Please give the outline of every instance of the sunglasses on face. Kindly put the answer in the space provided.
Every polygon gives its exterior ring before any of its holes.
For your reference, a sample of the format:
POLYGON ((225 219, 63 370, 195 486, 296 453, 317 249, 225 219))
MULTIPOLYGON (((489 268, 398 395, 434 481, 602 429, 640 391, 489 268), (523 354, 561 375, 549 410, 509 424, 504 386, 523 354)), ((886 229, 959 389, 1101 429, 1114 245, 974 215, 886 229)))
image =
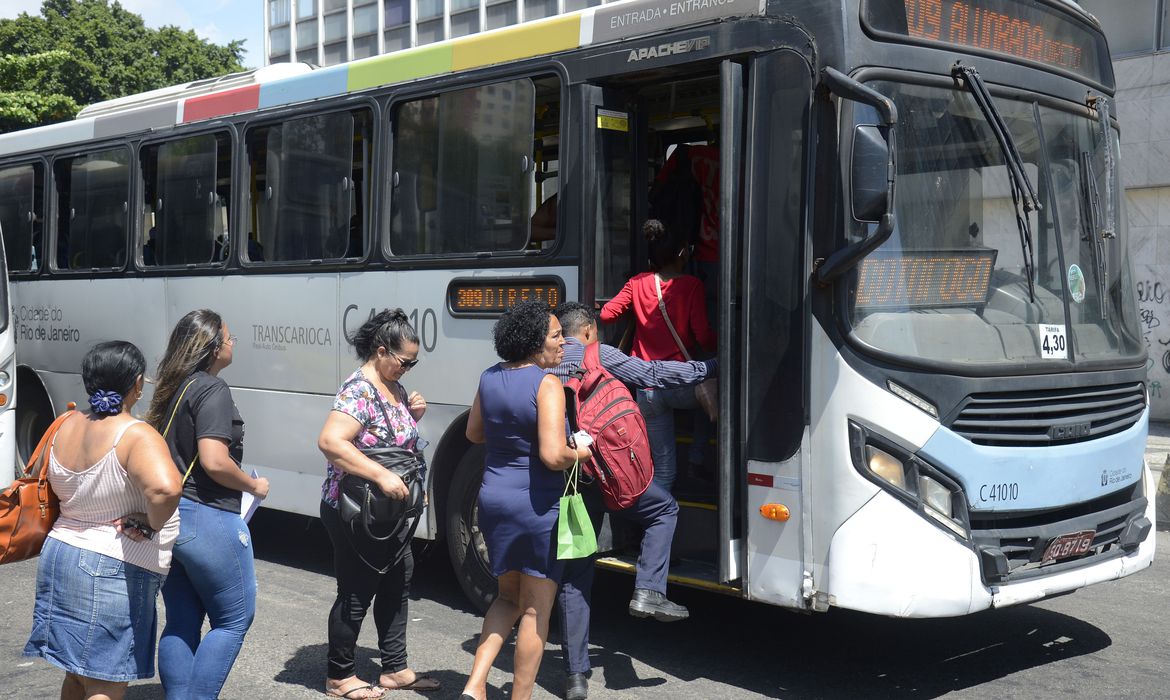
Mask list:
POLYGON ((387 354, 395 358, 404 370, 409 370, 419 363, 419 359, 408 360, 404 359, 395 353, 387 350, 387 354))

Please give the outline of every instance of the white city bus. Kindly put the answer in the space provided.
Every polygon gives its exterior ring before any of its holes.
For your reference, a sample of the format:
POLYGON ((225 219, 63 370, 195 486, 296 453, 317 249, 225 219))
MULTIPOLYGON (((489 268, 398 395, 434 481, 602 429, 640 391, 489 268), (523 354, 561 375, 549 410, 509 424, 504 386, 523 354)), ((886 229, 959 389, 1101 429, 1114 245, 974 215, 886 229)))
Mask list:
MULTIPOLYGON (((1153 561, 1153 488, 1142 458, 1146 432, 1145 349, 1138 326, 1118 176, 1118 127, 1108 108, 1114 88, 1109 52, 1097 21, 1073 4, 1056 0, 629 0, 324 69, 282 65, 95 105, 70 122, 0 137, 0 182, 18 181, 31 202, 5 233, 19 346, 20 454, 65 402, 81 398, 80 357, 96 341, 124 337, 157 360, 173 321, 194 307, 220 310, 239 338, 228 380, 247 424, 246 463, 272 479, 269 507, 313 515, 324 470, 314 441, 339 383, 356 365, 346 337, 377 308, 404 307, 421 335, 421 361, 404 382, 426 396, 430 507, 420 537, 445 539, 460 583, 480 603, 493 593, 474 513, 483 456, 463 435, 479 373, 495 360, 489 336, 494 318, 515 299, 605 301, 646 264, 639 228, 655 174, 676 144, 706 145, 718 224, 719 274, 710 280, 718 299, 721 418, 707 457, 714 481, 682 477, 674 490, 682 505, 671 580, 777 605, 819 611, 835 606, 897 616, 948 616, 1039 599, 1142 570, 1153 561), (533 226, 533 215, 553 209, 556 227, 533 226)), ((614 555, 600 565, 629 570, 632 560, 614 555)))
MULTIPOLYGON (((3 255, 3 241, 0 237, 0 484, 8 484, 17 476, 18 466, 16 456, 16 402, 14 377, 16 366, 15 338, 7 268, 3 255)), ((0 236, 8 224, 10 212, 0 205, 0 236)), ((0 189, 4 185, 0 181, 0 189)))

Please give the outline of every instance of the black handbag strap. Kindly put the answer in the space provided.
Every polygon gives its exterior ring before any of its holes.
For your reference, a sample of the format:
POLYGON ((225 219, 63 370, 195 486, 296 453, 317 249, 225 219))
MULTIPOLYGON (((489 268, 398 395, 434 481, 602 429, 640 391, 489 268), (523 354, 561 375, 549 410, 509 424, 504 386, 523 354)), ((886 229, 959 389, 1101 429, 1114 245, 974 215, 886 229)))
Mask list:
POLYGON ((386 427, 388 439, 391 429, 391 424, 388 413, 385 406, 386 400, 373 382, 368 379, 363 375, 359 373, 359 376, 352 379, 342 386, 343 390, 351 385, 359 383, 364 383, 368 385, 372 391, 376 402, 383 416, 386 427))

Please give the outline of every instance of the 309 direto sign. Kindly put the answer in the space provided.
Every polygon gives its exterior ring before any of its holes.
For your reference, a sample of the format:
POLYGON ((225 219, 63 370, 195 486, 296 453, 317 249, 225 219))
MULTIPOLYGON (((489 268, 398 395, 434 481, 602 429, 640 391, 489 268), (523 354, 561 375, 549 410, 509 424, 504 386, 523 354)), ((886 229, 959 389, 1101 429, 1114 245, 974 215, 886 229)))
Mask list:
POLYGON ((497 316, 520 301, 528 299, 539 299, 547 302, 551 309, 564 301, 564 281, 556 277, 518 277, 485 279, 475 278, 464 278, 453 280, 448 287, 447 299, 449 311, 453 316, 474 317, 486 317, 497 316))

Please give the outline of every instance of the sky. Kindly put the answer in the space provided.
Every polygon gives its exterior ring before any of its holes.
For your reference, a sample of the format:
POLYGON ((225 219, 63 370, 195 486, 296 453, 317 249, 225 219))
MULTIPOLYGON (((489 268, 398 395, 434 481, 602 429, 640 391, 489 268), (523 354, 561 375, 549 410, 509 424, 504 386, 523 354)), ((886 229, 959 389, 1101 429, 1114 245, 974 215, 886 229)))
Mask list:
MULTIPOLYGON (((120 0, 122 6, 128 10, 142 16, 147 26, 157 28, 166 25, 175 25, 183 29, 194 30, 199 37, 221 45, 237 39, 245 40, 243 65, 251 69, 263 65, 263 0, 120 0)), ((24 12, 39 15, 41 0, 0 0, 0 18, 13 18, 24 12)))

